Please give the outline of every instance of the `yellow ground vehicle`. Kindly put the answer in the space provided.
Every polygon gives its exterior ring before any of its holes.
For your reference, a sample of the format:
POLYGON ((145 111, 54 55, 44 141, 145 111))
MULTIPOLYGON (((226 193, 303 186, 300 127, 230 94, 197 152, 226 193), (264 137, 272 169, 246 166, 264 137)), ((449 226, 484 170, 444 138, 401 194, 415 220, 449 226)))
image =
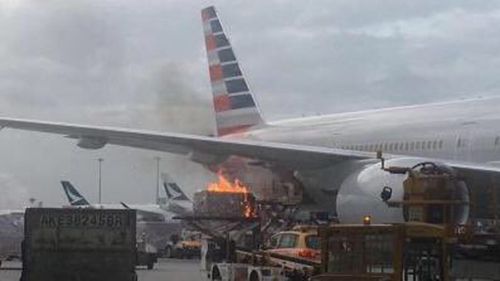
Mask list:
POLYGON ((201 233, 185 229, 181 233, 180 237, 176 235, 171 236, 170 241, 166 246, 164 250, 164 256, 168 258, 191 258, 200 256, 201 242, 201 233))
POLYGON ((191 240, 183 240, 176 243, 172 248, 171 252, 167 253, 166 256, 172 258, 188 258, 199 257, 200 255, 201 244, 200 240, 196 240, 195 239, 191 240))
POLYGON ((290 256, 299 258, 303 258, 319 262, 320 260, 320 241, 317 232, 317 228, 312 228, 299 228, 289 231, 283 231, 273 235, 270 239, 269 244, 265 252, 278 254, 286 256, 290 256))
POLYGON ((449 271, 450 261, 449 244, 453 239, 448 238, 446 229, 442 226, 431 224, 414 222, 401 224, 347 225, 337 225, 320 228, 319 233, 321 241, 321 274, 314 276, 312 280, 449 280, 449 271))

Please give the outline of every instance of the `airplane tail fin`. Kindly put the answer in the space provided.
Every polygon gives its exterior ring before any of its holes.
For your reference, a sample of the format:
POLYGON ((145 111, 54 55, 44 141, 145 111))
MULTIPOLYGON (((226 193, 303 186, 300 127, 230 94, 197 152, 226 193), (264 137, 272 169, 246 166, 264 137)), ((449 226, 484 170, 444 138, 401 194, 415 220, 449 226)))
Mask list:
POLYGON ((168 200, 179 201, 191 201, 177 184, 170 176, 169 174, 165 173, 162 174, 163 184, 168 200))
POLYGON ((201 11, 205 38, 205 42, 208 60, 211 85, 213 97, 213 101, 216 117, 217 135, 220 136, 247 131, 251 127, 263 125, 265 124, 254 98, 243 75, 230 43, 222 28, 214 7, 210 6, 201 11))
POLYGON ((69 181, 61 181, 62 186, 70 204, 70 205, 75 206, 81 206, 90 205, 90 204, 77 190, 69 181))

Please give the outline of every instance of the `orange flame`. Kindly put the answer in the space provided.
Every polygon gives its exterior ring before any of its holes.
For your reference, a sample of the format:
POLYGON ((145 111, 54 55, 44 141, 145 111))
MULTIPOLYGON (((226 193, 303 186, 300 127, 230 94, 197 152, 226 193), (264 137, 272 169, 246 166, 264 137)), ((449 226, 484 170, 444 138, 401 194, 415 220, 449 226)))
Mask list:
POLYGON ((238 180, 236 179, 233 183, 224 177, 222 172, 221 171, 217 172, 218 182, 208 184, 208 191, 213 192, 221 192, 242 193, 249 193, 248 188, 242 183, 238 180))
POLYGON ((237 179, 232 182, 226 178, 224 176, 222 171, 217 171, 218 182, 210 183, 207 188, 208 192, 216 192, 239 193, 244 193, 244 198, 242 203, 244 206, 244 216, 248 218, 256 216, 255 211, 252 207, 248 198, 249 193, 249 188, 245 186, 242 182, 237 179))

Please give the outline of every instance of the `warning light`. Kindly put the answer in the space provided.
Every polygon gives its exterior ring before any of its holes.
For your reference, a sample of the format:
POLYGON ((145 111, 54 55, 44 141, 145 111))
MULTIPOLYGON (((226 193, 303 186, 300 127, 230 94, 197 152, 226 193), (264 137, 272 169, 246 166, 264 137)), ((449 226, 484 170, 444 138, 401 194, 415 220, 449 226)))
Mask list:
POLYGON ((302 257, 309 258, 313 258, 315 257, 315 253, 309 249, 301 249, 298 253, 299 256, 302 257))
POLYGON ((366 225, 370 225, 371 223, 371 216, 364 216, 363 219, 363 224, 366 225))

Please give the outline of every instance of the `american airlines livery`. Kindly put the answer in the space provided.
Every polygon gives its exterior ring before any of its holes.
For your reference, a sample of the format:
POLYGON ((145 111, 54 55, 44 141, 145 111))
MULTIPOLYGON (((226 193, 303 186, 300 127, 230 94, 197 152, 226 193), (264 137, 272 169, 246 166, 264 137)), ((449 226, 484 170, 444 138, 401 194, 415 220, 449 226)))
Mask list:
MULTIPOLYGON (((97 149, 109 144, 182 154, 207 167, 224 167, 235 170, 244 170, 249 177, 254 169, 258 169, 279 182, 296 185, 304 190, 318 208, 336 211, 341 222, 359 222, 362 215, 371 214, 373 222, 396 222, 405 220, 401 208, 389 208, 379 196, 384 186, 392 187, 394 200, 402 200, 404 175, 391 174, 383 171, 375 152, 383 150, 387 165, 411 166, 424 161, 435 161, 453 170, 466 180, 468 188, 480 196, 487 194, 487 187, 500 173, 500 98, 494 98, 391 108, 304 118, 268 123, 262 118, 254 96, 250 91, 232 47, 223 29, 214 7, 209 7, 202 10, 201 14, 206 45, 217 130, 217 137, 211 137, 173 133, 78 125, 6 118, 0 118, 0 126, 63 135, 77 140, 80 148, 97 149)), ((480 208, 476 208, 476 216, 482 216, 480 208)))

